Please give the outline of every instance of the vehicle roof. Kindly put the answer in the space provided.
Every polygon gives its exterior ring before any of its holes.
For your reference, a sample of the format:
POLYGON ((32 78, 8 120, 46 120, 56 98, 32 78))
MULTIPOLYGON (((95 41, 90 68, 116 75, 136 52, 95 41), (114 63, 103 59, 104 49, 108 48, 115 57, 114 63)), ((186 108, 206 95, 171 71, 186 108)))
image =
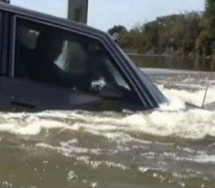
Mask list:
POLYGON ((0 3, 0 9, 1 11, 5 11, 22 16, 24 16, 30 18, 36 18, 40 20, 49 22, 50 23, 56 24, 60 26, 70 28, 75 30, 80 31, 94 35, 96 35, 102 37, 110 37, 109 34, 89 26, 88 26, 85 24, 79 22, 66 19, 43 13, 30 9, 28 9, 21 7, 5 3, 1 2, 0 3))

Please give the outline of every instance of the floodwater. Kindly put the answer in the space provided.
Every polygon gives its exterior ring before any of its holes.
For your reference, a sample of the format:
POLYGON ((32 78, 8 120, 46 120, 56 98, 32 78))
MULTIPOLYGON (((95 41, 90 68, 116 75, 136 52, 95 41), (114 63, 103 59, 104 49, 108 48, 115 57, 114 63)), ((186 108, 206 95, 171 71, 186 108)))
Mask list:
POLYGON ((157 70, 145 69, 145 71, 171 101, 170 106, 164 105, 158 110, 146 112, 137 112, 125 111, 121 113, 109 112, 63 111, 48 111, 37 113, 0 113, 0 188, 69 188, 73 187, 80 188, 179 188, 183 187, 194 188, 215 188, 215 113, 214 109, 215 95, 215 73, 157 70), (198 108, 184 110, 185 100, 201 107, 207 84, 209 86, 204 109, 198 108))
POLYGON ((164 55, 152 55, 130 54, 130 56, 139 67, 148 67, 159 68, 178 69, 189 70, 208 71, 215 71, 215 58, 214 56, 202 57, 185 56, 185 57, 172 56, 164 55))

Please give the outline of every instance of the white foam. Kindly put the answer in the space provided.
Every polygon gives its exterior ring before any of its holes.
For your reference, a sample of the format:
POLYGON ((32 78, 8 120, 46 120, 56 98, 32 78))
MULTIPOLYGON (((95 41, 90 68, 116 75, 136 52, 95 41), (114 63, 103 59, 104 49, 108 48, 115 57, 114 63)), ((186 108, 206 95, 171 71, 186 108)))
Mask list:
POLYGON ((76 173, 74 171, 70 170, 67 175, 67 180, 72 181, 70 180, 78 179, 78 175, 76 175, 76 173))
MULTIPOLYGON (((69 148, 68 145, 65 143, 61 143, 61 146, 54 146, 47 144, 43 143, 39 143, 35 146, 45 148, 57 151, 63 155, 67 157, 72 157, 81 162, 94 169, 96 169, 100 167, 101 166, 105 166, 111 168, 117 168, 125 171, 129 169, 130 168, 120 163, 117 163, 109 161, 96 161, 90 160, 90 157, 88 156, 79 156, 78 158, 77 154, 90 154, 99 155, 103 153, 103 150, 101 149, 83 148, 84 147, 72 146, 70 144, 69 148)), ((72 171, 69 178, 74 177, 72 171)), ((108 155, 108 153, 113 153, 111 152, 105 151, 105 154, 108 155)), ((71 141, 69 141, 66 143, 71 143, 71 141)))
MULTIPOLYGON (((129 114, 121 114, 117 116, 117 112, 113 117, 105 116, 105 112, 102 117, 100 113, 94 113, 86 112, 87 115, 80 114, 79 112, 72 112, 67 114, 67 118, 76 119, 76 121, 68 122, 52 120, 52 118, 48 118, 52 112, 42 112, 48 119, 42 119, 38 117, 38 114, 15 114, 14 116, 10 114, 8 120, 6 114, 0 116, 6 118, 0 126, 0 132, 8 132, 12 134, 25 135, 39 135, 43 129, 64 129, 72 131, 81 131, 90 133, 98 136, 102 136, 110 140, 118 142, 131 142, 148 143, 144 140, 135 138, 133 133, 144 134, 148 134, 162 136, 174 136, 186 138, 200 139, 208 135, 215 136, 215 111, 211 111, 200 109, 193 109, 187 111, 183 110, 173 111, 155 111, 148 113, 141 112, 128 115, 129 114)), ((59 117, 64 115, 64 112, 53 112, 57 113, 59 117)))
POLYGON ((204 152, 200 152, 202 153, 195 156, 189 157, 179 157, 175 158, 175 160, 182 161, 189 161, 199 163, 203 163, 210 164, 208 163, 215 164, 215 155, 209 155, 204 152))
POLYGON ((169 112, 161 112, 157 111, 147 115, 143 114, 138 114, 131 116, 129 116, 126 120, 130 126, 130 130, 142 131, 149 134, 163 136, 177 136, 185 138, 189 138, 198 139, 202 138, 208 135, 215 136, 215 113, 205 110, 195 109, 187 111, 169 112))
POLYGON ((160 110, 167 111, 174 111, 186 109, 186 105, 184 101, 181 99, 175 96, 169 95, 167 97, 169 101, 169 103, 161 104, 159 107, 160 110))
POLYGON ((77 153, 78 154, 90 154, 99 155, 103 153, 103 150, 101 149, 86 148, 82 147, 74 146, 65 146, 64 147, 65 143, 61 143, 61 145, 59 146, 54 146, 49 144, 43 143, 37 143, 36 146, 41 148, 45 148, 49 149, 54 150, 68 157, 75 157, 77 153))
POLYGON ((10 121, 7 123, 2 123, 0 126, 0 132, 7 132, 12 134, 23 135, 37 135, 44 129, 50 129, 65 128, 69 128, 69 126, 63 123, 49 120, 39 120, 35 122, 29 122, 25 125, 22 125, 24 124, 23 121, 21 125, 20 123, 19 125, 17 121, 12 123, 10 121))
MULTIPOLYGON (((176 110, 178 106, 178 109, 183 108, 183 103, 186 102, 199 106, 202 106, 203 99, 205 94, 205 89, 203 89, 191 92, 192 91, 174 89, 170 89, 164 88, 161 84, 159 87, 161 90, 174 105, 171 104, 169 109, 176 110)), ((209 104, 210 103, 215 102, 215 97, 214 92, 215 94, 215 89, 214 87, 210 87, 207 92, 205 103, 205 104, 209 104)))
POLYGON ((84 159, 81 155, 81 157, 77 157, 77 160, 87 165, 88 166, 89 166, 94 169, 98 169, 101 166, 105 166, 109 168, 116 168, 126 171, 124 170, 129 170, 130 168, 120 163, 116 163, 111 161, 98 161, 90 160, 88 157, 87 160, 84 156, 84 159))

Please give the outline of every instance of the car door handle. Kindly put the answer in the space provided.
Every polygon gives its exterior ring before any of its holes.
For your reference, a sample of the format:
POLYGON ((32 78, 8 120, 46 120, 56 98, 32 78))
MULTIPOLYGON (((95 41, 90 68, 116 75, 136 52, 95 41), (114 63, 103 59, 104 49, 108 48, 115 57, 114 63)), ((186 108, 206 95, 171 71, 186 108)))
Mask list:
POLYGON ((36 108, 36 105, 29 102, 22 101, 13 99, 11 99, 11 105, 21 107, 23 108, 34 109, 36 108))

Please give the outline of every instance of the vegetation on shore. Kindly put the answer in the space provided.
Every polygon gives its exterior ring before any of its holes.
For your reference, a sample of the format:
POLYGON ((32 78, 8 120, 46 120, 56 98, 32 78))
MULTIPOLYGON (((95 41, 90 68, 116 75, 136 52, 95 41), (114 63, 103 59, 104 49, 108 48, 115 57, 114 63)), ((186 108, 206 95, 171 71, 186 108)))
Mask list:
POLYGON ((207 57, 212 56, 215 52, 215 0, 205 0, 205 8, 204 12, 187 12, 182 14, 159 17, 155 20, 144 24, 136 26, 128 31, 125 26, 117 25, 107 31, 112 35, 118 34, 117 39, 118 43, 126 50, 130 52, 139 53, 154 54, 173 55, 199 55, 207 57))

